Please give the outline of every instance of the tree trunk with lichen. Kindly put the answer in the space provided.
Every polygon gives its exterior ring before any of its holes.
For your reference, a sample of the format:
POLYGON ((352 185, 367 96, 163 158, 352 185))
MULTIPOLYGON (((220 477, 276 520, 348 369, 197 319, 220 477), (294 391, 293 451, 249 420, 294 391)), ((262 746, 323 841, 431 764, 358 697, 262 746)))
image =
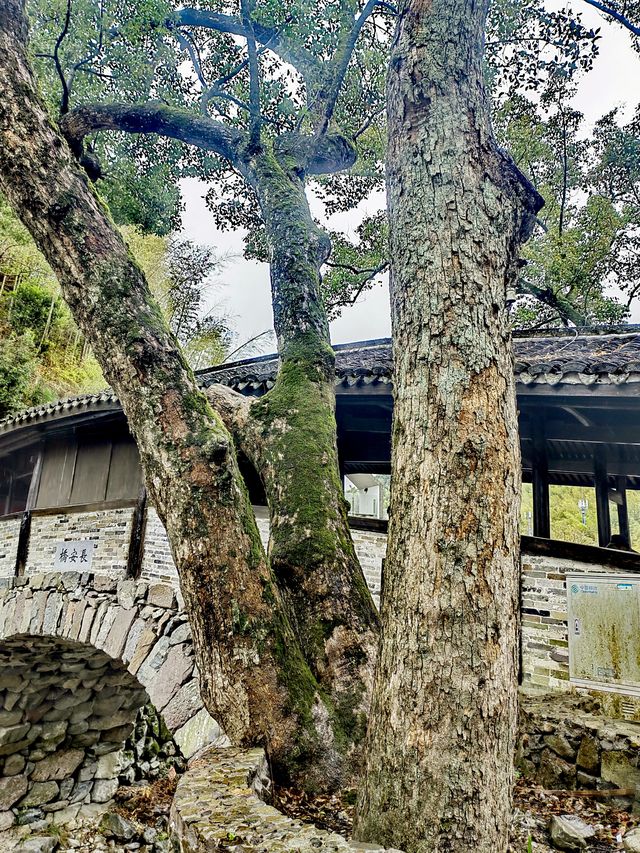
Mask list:
POLYGON ((145 280, 100 202, 39 99, 26 55, 27 28, 22 0, 7 0, 0 9, 0 187, 56 273, 65 298, 120 399, 140 452, 147 488, 168 533, 190 619, 205 704, 236 744, 265 744, 277 774, 322 788, 334 783, 341 776, 343 745, 334 733, 333 710, 304 659, 261 545, 246 489, 239 474, 231 437, 196 385, 195 379, 151 296, 145 280))
POLYGON ((356 837, 416 853, 496 853, 506 850, 510 812, 517 699, 519 449, 509 325, 505 308, 506 290, 516 271, 519 245, 529 234, 540 199, 495 144, 481 75, 487 0, 403 0, 388 76, 388 193, 391 241, 391 283, 395 396, 390 529, 382 593, 382 637, 371 711, 365 778, 357 807, 356 837))
MULTIPOLYGON (((274 318, 281 362, 275 386, 245 412, 243 429, 236 432, 241 446, 253 461, 264 483, 271 516, 270 562, 286 600, 307 663, 330 698, 334 710, 336 729, 349 753, 364 737, 377 643, 378 618, 351 540, 338 464, 335 415, 335 356, 330 344, 328 324, 319 293, 320 269, 330 250, 328 236, 312 221, 299 166, 290 152, 284 156, 262 150, 250 164, 265 223, 269 248, 274 318)), ((211 389, 214 404, 218 393, 211 389)))

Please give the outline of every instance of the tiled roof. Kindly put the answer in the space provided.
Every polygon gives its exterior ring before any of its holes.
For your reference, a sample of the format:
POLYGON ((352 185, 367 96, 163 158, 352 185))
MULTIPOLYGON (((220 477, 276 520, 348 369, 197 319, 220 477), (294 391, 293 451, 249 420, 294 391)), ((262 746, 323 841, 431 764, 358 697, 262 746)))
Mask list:
MULTIPOLYGON (((545 384, 616 384, 640 381, 640 326, 627 326, 609 330, 591 330, 579 333, 575 330, 538 333, 515 333, 514 338, 514 369, 517 382, 522 385, 545 384)), ((336 346, 336 364, 337 384, 345 386, 387 383, 391 382, 392 366, 391 342, 388 338, 336 346)), ((260 394, 272 387, 277 371, 278 359, 274 355, 215 367, 201 372, 199 377, 205 386, 214 383, 222 383, 246 394, 260 394)))
POLYGON ((83 395, 72 398, 64 399, 30 408, 8 417, 0 421, 0 435, 5 432, 43 420, 80 414, 87 411, 110 410, 117 410, 119 405, 118 395, 107 389, 99 393, 83 395))
MULTIPOLYGON (((589 386, 634 383, 640 382, 640 326, 625 326, 612 329, 595 329, 586 331, 566 330, 514 334, 515 374, 520 386, 568 384, 589 386)), ((388 338, 336 346, 336 386, 352 386, 387 385, 391 383, 392 365, 391 343, 388 338)), ((204 388, 215 383, 223 384, 248 395, 259 395, 272 387, 277 373, 278 359, 275 354, 213 367, 199 372, 197 377, 204 388)), ((99 394, 82 396, 29 409, 0 421, 0 434, 41 421, 88 411, 117 409, 119 400, 113 392, 107 390, 99 394)))

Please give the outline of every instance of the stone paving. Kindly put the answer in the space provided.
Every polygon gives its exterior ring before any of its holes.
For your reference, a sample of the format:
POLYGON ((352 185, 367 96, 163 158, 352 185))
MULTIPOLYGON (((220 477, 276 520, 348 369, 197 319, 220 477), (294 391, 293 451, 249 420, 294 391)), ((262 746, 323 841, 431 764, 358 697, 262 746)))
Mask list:
MULTIPOLYGON (((262 749, 227 749, 212 749, 180 778, 170 813, 169 830, 171 840, 181 853, 208 853, 217 849, 247 853, 353 853, 357 851, 386 851, 380 845, 349 842, 341 836, 289 818, 264 801, 269 798, 270 786, 266 757, 262 749)), ((385 853, 402 853, 388 848, 385 853)))

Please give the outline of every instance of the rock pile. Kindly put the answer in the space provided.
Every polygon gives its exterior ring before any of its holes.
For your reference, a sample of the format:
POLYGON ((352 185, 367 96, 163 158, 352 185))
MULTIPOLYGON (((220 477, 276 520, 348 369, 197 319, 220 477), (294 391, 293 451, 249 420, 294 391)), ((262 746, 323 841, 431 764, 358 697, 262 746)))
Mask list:
POLYGON ((133 730, 126 742, 122 755, 121 768, 119 776, 120 783, 129 785, 138 780, 155 780, 165 775, 173 767, 178 773, 186 769, 186 763, 164 721, 153 706, 149 704, 139 710, 133 730))
POLYGON ((521 732, 518 754, 518 766, 523 775, 548 789, 557 790, 592 789, 620 789, 626 792, 621 805, 631 806, 640 791, 640 724, 630 721, 614 720, 599 715, 599 704, 595 698, 573 694, 553 694, 545 696, 524 697, 521 706, 521 732))

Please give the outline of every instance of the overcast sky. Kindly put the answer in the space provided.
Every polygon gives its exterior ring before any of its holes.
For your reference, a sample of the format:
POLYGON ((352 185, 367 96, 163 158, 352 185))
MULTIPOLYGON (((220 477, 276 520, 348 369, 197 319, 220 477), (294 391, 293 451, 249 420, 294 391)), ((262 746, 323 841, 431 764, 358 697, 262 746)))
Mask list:
MULTIPOLYGON (((193 178, 183 181, 183 191, 186 208, 183 217, 183 233, 193 241, 214 246, 220 253, 234 256, 226 265, 220 279, 221 285, 212 293, 212 301, 220 305, 237 337, 236 345, 273 326, 270 296, 268 266, 242 259, 243 232, 222 232, 217 229, 214 218, 203 201, 207 185, 193 178)), ((639 98, 640 58, 631 48, 629 35, 620 27, 603 20, 595 10, 585 6, 583 20, 588 26, 601 27, 603 36, 600 42, 600 53, 594 69, 583 81, 574 105, 584 113, 586 122, 591 125, 604 113, 616 106, 624 108, 626 118, 630 118, 639 98)), ((345 310, 342 316, 330 325, 333 344, 388 336, 390 332, 388 287, 384 283, 364 295, 354 307, 345 310)), ((364 213, 373 212, 384 204, 384 196, 380 193, 349 214, 341 214, 326 220, 321 203, 312 201, 313 213, 333 228, 353 233, 364 213)), ((548 2, 549 8, 560 9, 563 2, 548 2)), ((634 311, 633 321, 640 322, 640 307, 634 311)), ((270 352, 274 348, 272 344, 267 347, 270 352)))

